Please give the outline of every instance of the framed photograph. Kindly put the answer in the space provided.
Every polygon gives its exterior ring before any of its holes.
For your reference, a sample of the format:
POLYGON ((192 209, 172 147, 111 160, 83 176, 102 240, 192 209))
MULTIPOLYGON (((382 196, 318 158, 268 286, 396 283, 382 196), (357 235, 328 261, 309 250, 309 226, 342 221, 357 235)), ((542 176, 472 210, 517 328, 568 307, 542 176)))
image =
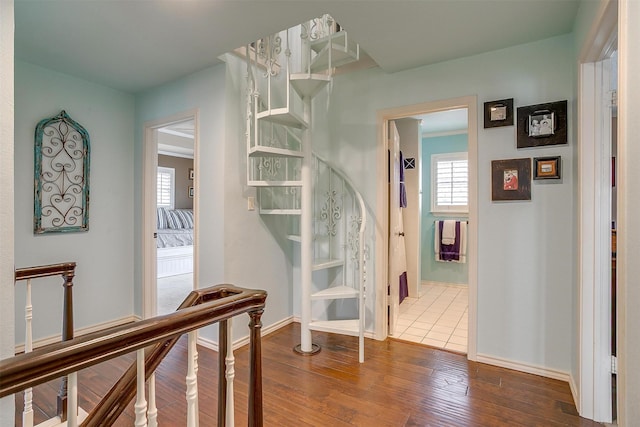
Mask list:
POLYGON ((521 158, 519 159, 495 160, 491 164, 492 182, 492 201, 531 200, 531 158, 521 158))
POLYGON ((513 126, 513 98, 506 99, 488 102, 484 102, 484 128, 490 128, 506 126, 513 126))
POLYGON ((189 180, 194 180, 194 179, 195 173, 194 175, 194 170, 193 168, 189 168, 189 180))
POLYGON ((561 159, 560 155, 555 157, 546 157, 534 158, 534 180, 551 179, 561 179, 561 159))
POLYGON ((194 198, 194 187, 190 186, 188 188, 188 197, 190 198, 194 198))
POLYGON ((567 144, 567 100, 556 102, 519 107, 517 110, 517 148, 525 148, 543 146, 567 144))

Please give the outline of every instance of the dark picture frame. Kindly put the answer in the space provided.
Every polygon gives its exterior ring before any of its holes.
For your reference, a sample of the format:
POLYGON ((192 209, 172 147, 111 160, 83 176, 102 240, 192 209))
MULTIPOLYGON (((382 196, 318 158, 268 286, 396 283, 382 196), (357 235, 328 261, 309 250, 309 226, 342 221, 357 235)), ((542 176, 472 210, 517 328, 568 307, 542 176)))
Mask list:
POLYGON ((555 102, 525 106, 517 108, 517 148, 528 148, 533 147, 568 144, 567 131, 567 108, 568 102, 565 100, 555 102))
POLYGON ((506 126, 511 126, 514 124, 513 115, 513 98, 498 100, 484 103, 484 128, 492 128, 506 126))
POLYGON ((190 198, 194 198, 194 187, 190 186, 188 188, 188 197, 190 198))
POLYGON ((492 201, 514 201, 531 200, 531 158, 520 158, 516 159, 493 160, 491 165, 492 183, 492 201))
POLYGON ((534 158, 534 180, 539 180, 554 179, 558 180, 561 179, 561 156, 555 156, 553 157, 544 157, 534 158))
POLYGON ((188 169, 189 173, 189 180, 194 180, 195 175, 194 173, 194 169, 192 168, 190 168, 188 169))

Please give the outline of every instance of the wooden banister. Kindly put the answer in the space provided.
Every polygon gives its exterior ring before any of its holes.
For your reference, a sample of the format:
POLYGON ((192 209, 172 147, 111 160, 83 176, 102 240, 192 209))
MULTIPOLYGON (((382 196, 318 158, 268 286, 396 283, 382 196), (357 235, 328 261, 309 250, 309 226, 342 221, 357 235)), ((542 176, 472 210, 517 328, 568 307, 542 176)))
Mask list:
MULTIPOLYGON (((187 332, 246 313, 251 317, 250 349, 251 353, 251 381, 249 393, 249 407, 256 412, 250 415, 250 426, 262 426, 261 363, 259 326, 267 295, 265 291, 239 288, 231 285, 219 285, 192 292, 187 299, 195 302, 195 306, 183 308, 173 313, 107 329, 78 337, 68 341, 44 346, 31 352, 0 361, 0 398, 59 377, 111 359, 138 349, 157 344, 153 351, 162 352, 168 340, 175 339, 187 332)), ((224 377, 224 372, 219 372, 220 379, 224 377)), ((100 425, 107 425, 102 418, 100 425)))
POLYGON ((47 265, 15 269, 15 281, 54 276, 67 274, 73 277, 75 274, 76 262, 68 262, 66 263, 62 263, 47 265))
MULTIPOLYGON (((102 423, 107 426, 113 424, 136 394, 137 366, 134 362, 123 374, 120 378, 105 395, 92 411, 88 415, 84 422, 87 427, 102 423)), ((179 340, 179 336, 156 344, 152 349, 147 352, 145 359, 145 375, 147 380, 163 360, 163 359, 179 340)), ((201 298, 197 291, 189 294, 177 309, 179 310, 197 305, 200 302, 201 298)))
MULTIPOLYGON (((15 269, 15 282, 40 278, 56 276, 60 275, 63 279, 63 309, 62 332, 61 337, 62 341, 72 340, 74 331, 73 316, 73 300, 72 295, 73 279, 75 275, 76 262, 62 263, 22 268, 15 269)), ((67 377, 63 377, 61 383, 57 399, 57 412, 62 422, 67 420, 67 377)))

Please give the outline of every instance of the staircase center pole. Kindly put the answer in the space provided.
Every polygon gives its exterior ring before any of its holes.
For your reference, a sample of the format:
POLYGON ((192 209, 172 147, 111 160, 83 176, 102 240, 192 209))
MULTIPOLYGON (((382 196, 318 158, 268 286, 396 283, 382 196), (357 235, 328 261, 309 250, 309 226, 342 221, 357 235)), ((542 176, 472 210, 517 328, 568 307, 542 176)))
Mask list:
POLYGON ((304 353, 311 353, 312 349, 312 345, 311 332, 308 325, 311 321, 311 289, 312 285, 313 231, 312 217, 313 211, 312 157, 311 116, 311 98, 307 95, 303 100, 304 109, 303 112, 303 117, 308 126, 303 133, 302 147, 303 155, 301 175, 302 182, 301 197, 301 307, 301 351, 304 353))

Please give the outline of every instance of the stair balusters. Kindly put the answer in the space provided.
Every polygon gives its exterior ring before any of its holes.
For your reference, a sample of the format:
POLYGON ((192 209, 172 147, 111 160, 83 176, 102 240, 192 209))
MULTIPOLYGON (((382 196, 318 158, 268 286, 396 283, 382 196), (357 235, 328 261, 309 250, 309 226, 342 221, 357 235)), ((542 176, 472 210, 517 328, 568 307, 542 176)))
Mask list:
POLYGON ((330 84, 334 68, 359 60, 359 46, 351 41, 330 16, 325 16, 259 40, 253 53, 249 46, 245 49, 247 62, 246 136, 247 150, 247 185, 256 187, 260 215, 282 215, 282 220, 289 223, 289 239, 300 244, 300 285, 300 291, 301 343, 294 350, 303 354, 313 354, 320 349, 311 342, 311 329, 359 337, 360 349, 358 359, 363 362, 365 249, 364 236, 366 217, 363 199, 346 176, 324 160, 315 160, 312 148, 315 126, 311 112, 314 97, 330 84), (290 44, 289 36, 299 34, 301 43, 290 44))

